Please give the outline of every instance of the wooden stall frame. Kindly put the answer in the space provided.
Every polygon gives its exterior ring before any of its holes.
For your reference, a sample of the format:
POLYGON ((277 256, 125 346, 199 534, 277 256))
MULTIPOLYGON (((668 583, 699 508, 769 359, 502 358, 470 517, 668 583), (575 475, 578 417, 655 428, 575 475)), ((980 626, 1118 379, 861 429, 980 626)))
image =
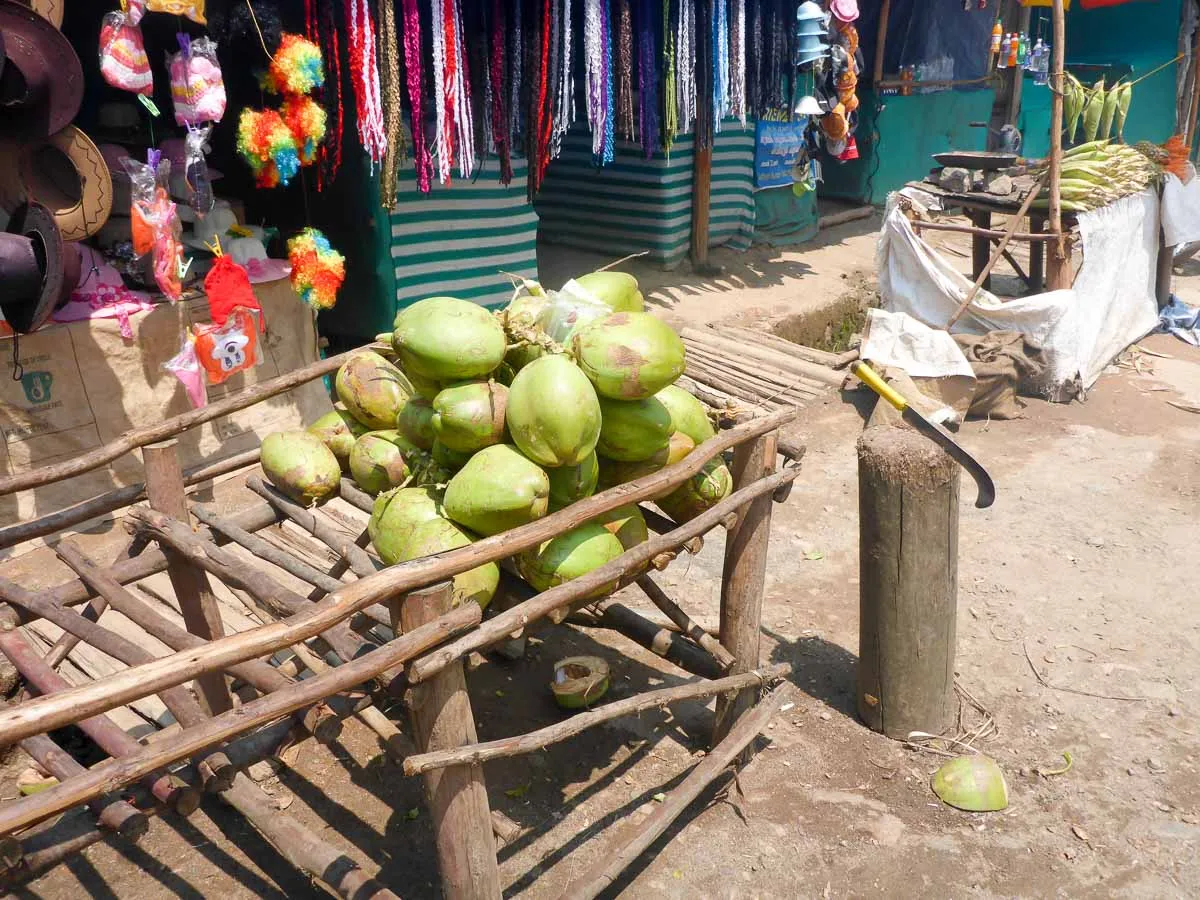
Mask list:
MULTIPOLYGON (((493 826, 476 753, 487 753, 477 741, 460 660, 546 619, 560 620, 582 604, 647 646, 657 645, 660 627, 618 603, 595 603, 597 588, 636 583, 669 619, 682 656, 665 658, 713 678, 611 704, 568 724, 562 738, 624 714, 690 697, 719 696, 714 746, 723 754, 697 769, 699 791, 760 732, 772 709, 754 704, 757 692, 786 672, 759 669, 758 637, 771 509, 799 474, 800 449, 785 445, 787 465, 776 471, 778 431, 797 417, 797 409, 780 409, 720 432, 676 465, 597 495, 540 520, 452 552, 380 569, 366 553, 366 532, 351 541, 323 510, 304 510, 251 474, 246 488, 267 501, 227 516, 189 505, 172 443, 176 434, 334 371, 353 351, 263 383, 201 409, 135 431, 75 459, 0 479, 0 495, 79 475, 142 447, 150 506, 131 507, 125 523, 135 543, 109 567, 98 566, 68 540, 55 548, 79 578, 35 593, 0 577, 0 600, 10 604, 0 648, 21 659, 20 623, 46 618, 65 632, 50 653, 54 662, 83 641, 129 664, 124 671, 71 687, 26 658, 21 671, 38 679, 39 695, 0 711, 0 743, 21 742, 58 767, 59 785, 0 805, 1 883, 30 876, 103 836, 95 827, 64 839, 58 853, 38 849, 26 860, 11 836, 58 814, 89 803, 111 827, 144 832, 145 818, 106 799, 139 780, 162 802, 192 789, 176 775, 164 781, 166 767, 192 756, 211 789, 253 824, 288 860, 342 896, 394 896, 313 834, 265 805, 219 747, 262 727, 298 714, 292 724, 326 741, 337 735, 341 693, 375 681, 381 689, 407 687, 422 758, 462 754, 418 769, 430 780, 430 800, 446 897, 499 897, 493 826), (445 583, 456 574, 508 557, 625 504, 644 502, 696 475, 711 458, 733 451, 734 492, 685 524, 652 515, 652 537, 587 576, 517 601, 483 622, 478 606, 449 609, 445 583), (663 568, 683 549, 697 553, 706 531, 728 529, 720 635, 710 635, 645 573, 647 566, 663 568), (105 714, 126 703, 155 694, 169 700, 182 726, 151 744, 132 744, 113 735, 105 714), (113 758, 86 770, 72 768, 44 738, 49 730, 84 721, 113 758), (256 536, 257 530, 290 520, 332 551, 337 561, 325 571, 256 536), (185 618, 186 631, 168 622, 135 597, 124 585, 167 570, 185 618), (223 634, 209 579, 216 578, 271 621, 237 634, 223 634), (176 652, 153 658, 96 621, 109 605, 176 652), (287 589, 259 567, 236 562, 220 545, 232 542, 314 587, 308 598, 287 589), (364 639, 350 629, 351 619, 366 611, 365 630, 381 621, 401 628, 392 640, 364 639), (265 660, 286 647, 312 676, 296 681, 265 660), (253 689, 239 707, 228 702, 227 677, 240 678, 253 689), (335 653, 337 665, 330 666, 304 645, 317 637, 335 653), (194 679, 207 708, 179 693, 194 679)), ((107 512, 143 493, 139 484, 76 505, 72 510, 21 523, 14 536, 29 540, 78 522, 84 511, 107 512)), ((387 742, 395 727, 374 709, 365 719, 387 742)), ((347 500, 368 510, 372 499, 346 485, 347 500)), ((511 752, 525 752, 533 735, 504 739, 511 752)), ((683 809, 674 802, 670 817, 654 824, 656 836, 683 809)))

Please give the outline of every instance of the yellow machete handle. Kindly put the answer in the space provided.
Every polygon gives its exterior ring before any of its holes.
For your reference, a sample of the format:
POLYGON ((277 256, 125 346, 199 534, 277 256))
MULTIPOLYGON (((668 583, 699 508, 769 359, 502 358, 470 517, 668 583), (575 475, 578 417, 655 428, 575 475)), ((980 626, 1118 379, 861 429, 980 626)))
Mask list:
POLYGON ((868 363, 856 362, 851 365, 851 372, 901 413, 909 406, 905 398, 884 381, 882 377, 872 369, 868 363))

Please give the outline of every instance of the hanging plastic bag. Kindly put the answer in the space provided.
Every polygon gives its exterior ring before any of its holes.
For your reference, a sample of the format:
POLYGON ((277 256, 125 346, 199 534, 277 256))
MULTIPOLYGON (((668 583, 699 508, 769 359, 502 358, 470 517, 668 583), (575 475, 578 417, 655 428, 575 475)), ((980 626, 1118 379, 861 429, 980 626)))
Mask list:
POLYGON ((175 203, 171 201, 169 193, 170 160, 162 158, 161 151, 153 150, 147 152, 147 162, 143 164, 128 158, 122 160, 131 180, 131 225, 133 251, 139 257, 153 253, 153 272, 156 284, 169 300, 176 302, 182 294, 182 230, 175 203))
POLYGON ((121 4, 122 10, 128 20, 129 24, 135 26, 139 25, 146 11, 146 0, 122 0, 121 4))
POLYGON ((226 91, 216 53, 216 44, 208 38, 193 39, 180 32, 177 37, 181 51, 168 57, 171 91, 177 125, 198 125, 208 122, 220 122, 226 108, 226 91))
POLYGON ((224 326, 209 325, 195 326, 196 350, 200 365, 206 374, 209 384, 219 384, 235 374, 253 367, 258 363, 257 342, 257 328, 253 314, 245 308, 237 308, 230 314, 224 326))
POLYGON ((188 193, 188 206, 195 211, 198 218, 202 219, 214 208, 215 202, 206 159, 207 141, 213 127, 210 125, 199 128, 189 127, 185 139, 185 177, 188 193))
POLYGON ((163 368, 175 376, 181 383, 193 408, 201 408, 207 404, 207 395, 204 371, 197 356, 195 338, 189 333, 185 332, 182 346, 178 354, 163 364, 163 368))
POLYGON ((578 329, 589 323, 612 313, 612 308, 597 298, 588 290, 572 279, 566 283, 560 291, 548 291, 549 301, 537 316, 536 323, 539 329, 557 343, 564 345, 578 329))
POLYGON ((104 16, 100 33, 99 52, 99 67, 104 80, 113 87, 134 93, 150 96, 153 92, 153 78, 141 31, 125 13, 114 11, 104 16))

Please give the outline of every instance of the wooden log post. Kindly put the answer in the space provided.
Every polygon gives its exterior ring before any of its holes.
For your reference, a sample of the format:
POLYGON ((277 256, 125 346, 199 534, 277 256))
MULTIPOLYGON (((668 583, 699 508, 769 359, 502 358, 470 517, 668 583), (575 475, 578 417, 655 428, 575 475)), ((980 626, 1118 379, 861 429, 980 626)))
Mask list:
MULTIPOLYGON (((167 551, 168 573, 188 631, 208 641, 224 636, 218 601, 204 572, 186 562, 184 558, 167 551)), ((143 459, 146 476, 146 491, 151 508, 184 522, 190 522, 182 473, 177 452, 177 442, 173 439, 143 447, 143 459)), ((222 672, 211 672, 196 678, 197 692, 206 711, 211 715, 233 709, 233 700, 222 672)))
POLYGON ((906 428, 880 426, 867 429, 859 442, 860 564, 860 645, 857 675, 857 705, 860 717, 871 728, 901 741, 913 731, 941 734, 953 723, 958 520, 959 468, 950 457, 923 436, 906 428))
MULTIPOLYGON (((771 494, 763 494, 740 511, 738 524, 728 533, 722 579, 720 621, 720 644, 735 656, 735 661, 727 673, 731 675, 753 671, 759 667, 761 615, 773 502, 771 494)), ((777 454, 777 434, 772 432, 737 446, 734 451, 732 472, 735 491, 745 488, 774 472, 777 454)), ((720 697, 717 701, 712 743, 715 747, 725 738, 741 716, 753 706, 757 691, 747 688, 730 697, 720 697)))
POLYGON ((1073 278, 1071 246, 1063 231, 1061 202, 1062 140, 1064 112, 1065 13, 1063 0, 1052 0, 1052 60, 1050 70, 1051 104, 1050 145, 1048 165, 1049 175, 1049 230, 1057 239, 1050 247, 1047 262, 1047 287, 1051 290, 1070 289, 1073 278))
MULTIPOLYGON (((481 766, 477 764, 427 772, 425 780, 433 821, 444 896, 450 900, 496 900, 501 897, 500 879, 485 783, 481 766)), ((455 662, 422 684, 412 687, 407 698, 417 747, 423 753, 478 743, 478 738, 461 662, 455 662)), ((406 594, 400 612, 402 629, 406 634, 451 610, 451 583, 444 582, 406 594)))

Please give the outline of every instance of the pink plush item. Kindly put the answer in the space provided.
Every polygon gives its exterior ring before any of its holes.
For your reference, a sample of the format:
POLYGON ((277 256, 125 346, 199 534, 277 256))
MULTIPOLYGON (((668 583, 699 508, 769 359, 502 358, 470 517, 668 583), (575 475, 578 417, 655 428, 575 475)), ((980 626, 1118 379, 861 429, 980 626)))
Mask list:
POLYGON ((216 43, 207 38, 201 38, 194 41, 185 41, 185 48, 168 58, 172 98, 175 111, 175 119, 178 125, 199 125, 206 122, 219 122, 223 116, 226 108, 226 91, 216 53, 216 43))
POLYGON ((70 300, 53 314, 53 320, 61 323, 97 318, 118 318, 122 338, 131 341, 134 337, 130 318, 133 314, 154 309, 148 294, 128 289, 124 284, 118 272, 94 249, 80 245, 81 268, 80 282, 72 294, 70 300))
POLYGON ((107 83, 116 88, 138 94, 153 95, 153 77, 140 28, 121 12, 110 12, 104 16, 100 36, 99 64, 101 73, 107 83))

